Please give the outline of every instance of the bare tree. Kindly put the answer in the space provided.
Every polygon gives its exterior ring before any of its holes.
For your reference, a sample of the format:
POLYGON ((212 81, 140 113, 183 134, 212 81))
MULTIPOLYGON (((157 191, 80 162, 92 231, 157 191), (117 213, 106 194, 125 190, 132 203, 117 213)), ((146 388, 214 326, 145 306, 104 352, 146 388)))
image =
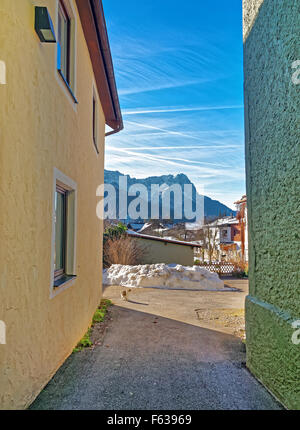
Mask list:
POLYGON ((105 241, 103 249, 104 265, 105 267, 109 267, 113 264, 134 265, 142 264, 145 253, 145 248, 138 244, 136 239, 133 238, 126 235, 122 235, 122 236, 114 238, 110 238, 105 241))
POLYGON ((204 238, 203 243, 203 247, 206 251, 208 255, 209 261, 210 264, 214 255, 217 257, 218 252, 217 241, 217 237, 218 229, 216 228, 212 228, 208 226, 207 226, 203 228, 203 234, 204 238))

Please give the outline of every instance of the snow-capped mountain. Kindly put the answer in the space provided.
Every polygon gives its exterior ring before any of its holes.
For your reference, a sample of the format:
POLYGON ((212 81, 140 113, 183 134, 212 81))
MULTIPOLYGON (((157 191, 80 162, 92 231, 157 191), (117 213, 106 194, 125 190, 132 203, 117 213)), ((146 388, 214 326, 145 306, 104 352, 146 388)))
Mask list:
MULTIPOLYGON (((160 186, 159 196, 160 216, 162 213, 162 198, 164 194, 168 189, 170 187, 176 184, 181 186, 182 190, 184 190, 184 185, 190 185, 193 209, 195 206, 197 191, 195 186, 186 175, 182 173, 175 175, 169 175, 153 176, 140 179, 133 178, 129 175, 124 175, 118 171, 104 170, 104 181, 106 184, 110 184, 114 186, 116 191, 117 205, 117 215, 119 210, 119 200, 120 176, 123 180, 126 179, 128 189, 131 185, 142 184, 148 189, 148 200, 149 214, 148 219, 151 219, 150 212, 151 185, 156 184, 160 186), (161 186, 165 183, 165 187, 161 186)), ((224 216, 236 215, 236 212, 220 202, 212 199, 204 195, 204 216, 208 219, 212 219, 221 215, 224 216)), ((182 214, 184 214, 183 208, 184 200, 175 202, 171 192, 171 199, 170 203, 171 211, 171 219, 175 222, 184 222, 188 221, 184 217, 180 218, 176 218, 176 205, 182 205, 182 214)), ((136 197, 128 196, 128 205, 136 197)), ((121 188, 122 186, 122 180, 121 182, 121 188)), ((128 222, 131 219, 127 219, 128 222)))

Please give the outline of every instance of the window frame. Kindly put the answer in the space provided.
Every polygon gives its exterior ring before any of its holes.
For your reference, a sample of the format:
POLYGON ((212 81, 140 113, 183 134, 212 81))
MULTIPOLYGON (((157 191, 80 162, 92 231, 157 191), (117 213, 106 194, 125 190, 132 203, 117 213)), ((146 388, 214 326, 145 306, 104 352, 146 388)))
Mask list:
POLYGON ((71 179, 59 170, 54 167, 52 194, 52 227, 51 250, 50 292, 50 299, 54 298, 57 294, 73 285, 77 278, 76 271, 76 256, 77 222, 77 183, 71 179), (55 271, 56 222, 56 195, 57 189, 58 189, 65 193, 66 200, 64 213, 65 217, 65 241, 64 270, 55 271))
POLYGON ((76 51, 77 29, 77 18, 72 3, 68 0, 57 0, 56 19, 57 43, 55 68, 58 79, 62 82, 64 89, 67 89, 68 95, 70 95, 72 99, 72 104, 74 109, 79 102, 78 101, 75 95, 76 89, 76 68, 77 58, 76 51), (59 20, 67 21, 67 44, 66 73, 62 69, 62 51, 61 44, 59 40, 59 20))
MULTIPOLYGON (((70 76, 70 71, 71 49, 71 19, 63 1, 59 0, 58 3, 58 20, 61 13, 63 15, 62 16, 65 21, 67 26, 66 55, 66 75, 64 72, 61 67, 62 61, 60 57, 60 66, 58 69, 64 79, 69 86, 70 86, 71 81, 70 76)), ((60 56, 61 57, 62 48, 59 40, 58 43, 60 46, 60 56)))
MULTIPOLYGON (((62 194, 64 198, 63 203, 63 234, 62 243, 63 247, 62 248, 62 268, 57 270, 54 270, 54 281, 56 281, 60 279, 64 276, 66 275, 66 248, 67 242, 66 244, 67 238, 67 211, 68 207, 67 202, 68 204, 67 198, 68 190, 64 188, 57 183, 56 186, 56 193, 62 194)), ((55 244, 56 242, 56 231, 55 233, 55 244)), ((56 194, 55 197, 56 199, 56 194)))

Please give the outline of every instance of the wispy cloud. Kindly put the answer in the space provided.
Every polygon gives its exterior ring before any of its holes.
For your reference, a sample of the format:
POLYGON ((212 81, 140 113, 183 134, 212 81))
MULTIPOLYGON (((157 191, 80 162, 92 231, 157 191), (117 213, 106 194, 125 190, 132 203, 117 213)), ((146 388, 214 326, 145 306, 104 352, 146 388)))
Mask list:
POLYGON ((165 90, 171 90, 182 89, 191 86, 202 86, 222 79, 227 75, 219 64, 224 54, 215 44, 208 40, 199 41, 192 43, 185 40, 178 40, 178 33, 176 38, 167 37, 163 43, 159 40, 154 40, 152 36, 147 39, 144 37, 137 37, 138 29, 133 28, 129 29, 130 33, 136 31, 135 38, 128 34, 128 28, 122 32, 122 39, 121 44, 119 37, 115 38, 113 33, 111 39, 112 51, 114 55, 114 61, 118 86, 118 90, 120 97, 125 99, 129 96, 143 95, 144 93, 159 92, 165 90))
MULTIPOLYGON (((173 161, 178 164, 186 164, 190 165, 191 164, 191 160, 178 157, 173 157, 169 156, 167 157, 159 155, 153 155, 153 150, 152 148, 152 152, 146 153, 144 147, 143 153, 141 154, 135 151, 140 150, 140 148, 136 148, 133 152, 130 148, 123 148, 111 147, 110 149, 115 151, 122 152, 128 154, 134 155, 140 158, 145 158, 149 157, 152 159, 159 159, 168 162, 171 160, 174 165, 173 161)), ((200 161, 193 161, 194 166, 195 165, 208 166, 212 166, 226 168, 230 168, 230 165, 226 164, 210 162, 200 161)), ((155 147, 155 151, 157 151, 157 149, 161 152, 161 148, 156 148, 155 147)), ((170 147, 166 147, 165 149, 169 149, 170 151, 170 147)), ((186 147, 182 147, 182 149, 186 149, 186 147)), ((146 149, 150 150, 150 148, 146 149)))
MULTIPOLYGON (((202 79, 203 80, 197 79, 199 80, 192 80, 179 82, 175 82, 169 83, 167 82, 154 85, 149 82, 149 83, 145 85, 136 86, 131 86, 128 88, 123 88, 119 89, 118 94, 119 92, 119 96, 123 96, 134 95, 150 92, 159 91, 168 89, 172 89, 194 85, 207 82, 210 80, 206 80, 202 79)), ((142 79, 142 72, 139 79, 143 80, 145 79, 142 79)))
POLYGON ((144 2, 116 0, 112 2, 104 0, 117 83, 125 128, 122 132, 107 138, 105 161, 106 168, 121 171, 135 177, 145 177, 155 175, 184 173, 198 186, 204 186, 206 194, 229 205, 245 192, 243 117, 242 37, 238 35, 241 31, 238 17, 241 13, 240 1, 235 0, 238 10, 233 5, 229 13, 226 3, 221 2, 217 9, 212 3, 188 1, 181 5, 180 12, 174 6, 174 0, 144 2), (116 3, 120 13, 115 14, 116 3))
POLYGON ((123 112, 122 112, 124 116, 133 115, 149 114, 158 113, 158 114, 165 113, 191 112, 204 111, 216 110, 237 109, 243 109, 243 105, 232 105, 228 106, 215 106, 187 107, 176 107, 178 108, 173 107, 169 108, 153 109, 147 109, 123 110, 123 112))
MULTIPOLYGON (((129 130, 124 137, 124 140, 128 139, 132 140, 133 136, 139 139, 140 144, 144 138, 148 139, 152 138, 158 140, 158 138, 164 138, 168 137, 181 138, 196 140, 199 144, 199 146, 205 143, 209 143, 210 145, 217 144, 225 145, 224 135, 229 131, 210 130, 212 131, 203 133, 207 135, 209 132, 212 136, 203 137, 200 129, 192 133, 178 131, 167 128, 159 127, 152 124, 163 123, 168 127, 177 124, 183 129, 190 129, 179 119, 181 118, 177 118, 173 121, 159 121, 157 120, 140 123, 142 122, 131 121, 125 120, 125 125, 134 126, 135 128, 129 130), (137 130, 139 128, 152 130, 152 134, 146 134, 142 133, 134 135, 133 130, 137 130), (217 140, 216 137, 217 136, 221 137, 221 139, 217 140)), ((233 139, 231 136, 231 144, 233 144, 233 139)))
MULTIPOLYGON (((136 151, 153 150, 151 151, 172 150, 177 150, 182 149, 186 151, 189 150, 195 149, 199 150, 204 149, 225 151, 223 150, 228 149, 237 149, 240 147, 237 145, 202 145, 192 146, 188 145, 180 146, 174 145, 171 145, 167 146, 140 146, 134 147, 134 150, 136 151)), ((130 151, 133 147, 122 147, 121 149, 125 151, 130 151)), ((119 150, 121 148, 110 146, 109 149, 119 150)))
POLYGON ((149 124, 141 123, 131 121, 127 121, 126 120, 127 124, 131 124, 136 126, 148 129, 156 130, 164 132, 166 134, 170 135, 174 135, 183 137, 188 138, 197 139, 197 138, 186 133, 178 132, 162 128, 154 126, 149 124))

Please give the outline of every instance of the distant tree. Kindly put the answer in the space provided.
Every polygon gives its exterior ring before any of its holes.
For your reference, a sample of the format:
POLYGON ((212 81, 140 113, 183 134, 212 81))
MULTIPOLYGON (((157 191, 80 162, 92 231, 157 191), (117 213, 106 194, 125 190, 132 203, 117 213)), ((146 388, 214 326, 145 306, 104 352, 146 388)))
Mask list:
POLYGON ((128 235, 120 235, 122 236, 107 239, 104 245, 103 250, 103 265, 105 268, 109 267, 113 264, 131 265, 135 265, 142 264, 146 249, 138 243, 139 241, 128 235))
POLYGON ((246 201, 245 201, 238 205, 238 207, 237 218, 239 222, 240 231, 241 237, 241 247, 242 259, 244 262, 245 258, 245 244, 246 224, 246 218, 245 220, 246 214, 246 201))
POLYGON ((106 227, 104 233, 104 241, 108 239, 114 239, 119 238, 124 235, 126 235, 127 229, 126 225, 124 225, 124 224, 120 222, 116 225, 111 224, 106 227))
POLYGON ((217 257, 218 252, 217 243, 217 228, 212 228, 208 226, 206 226, 202 228, 203 234, 203 248, 206 252, 208 256, 209 262, 211 264, 213 256, 217 257))

